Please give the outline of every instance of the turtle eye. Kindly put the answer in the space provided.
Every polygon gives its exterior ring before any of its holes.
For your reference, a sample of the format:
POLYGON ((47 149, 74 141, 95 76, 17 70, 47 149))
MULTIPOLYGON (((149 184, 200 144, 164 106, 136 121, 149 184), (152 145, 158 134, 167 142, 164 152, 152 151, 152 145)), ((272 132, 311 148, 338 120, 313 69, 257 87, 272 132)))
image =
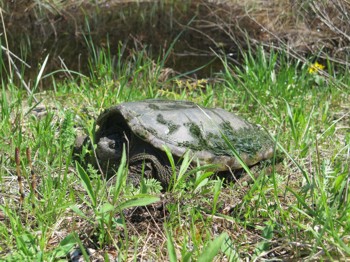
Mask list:
POLYGON ((109 148, 114 149, 115 149, 115 141, 110 141, 108 145, 109 145, 109 148))

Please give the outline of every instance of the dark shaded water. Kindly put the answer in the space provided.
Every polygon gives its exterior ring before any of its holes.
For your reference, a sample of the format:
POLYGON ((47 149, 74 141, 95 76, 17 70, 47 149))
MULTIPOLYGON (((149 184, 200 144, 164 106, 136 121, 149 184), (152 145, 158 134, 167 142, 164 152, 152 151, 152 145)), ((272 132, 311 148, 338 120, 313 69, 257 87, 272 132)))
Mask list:
MULTIPOLYGON (((25 60, 32 68, 26 70, 25 76, 35 78, 38 72, 37 65, 43 62, 46 56, 51 55, 45 73, 51 72, 63 67, 62 60, 69 69, 88 74, 88 59, 91 53, 86 40, 90 38, 95 48, 105 48, 109 45, 112 56, 118 56, 118 49, 123 44, 126 48, 125 55, 132 50, 139 50, 146 49, 148 54, 155 59, 171 47, 172 42, 181 34, 175 44, 165 65, 181 73, 188 72, 207 64, 215 58, 213 51, 227 53, 237 53, 237 47, 229 38, 223 30, 218 30, 217 22, 220 17, 220 6, 198 1, 178 1, 166 4, 159 2, 129 3, 112 5, 88 6, 81 7, 72 5, 59 12, 46 14, 41 17, 33 10, 25 9, 24 1, 14 1, 9 7, 10 11, 5 18, 5 25, 11 51, 25 60)), ((191 75, 202 77, 208 77, 221 69, 221 63, 217 60, 191 75)), ((4 47, 4 39, 2 35, 1 40, 4 47)), ((65 75, 57 75, 63 79, 65 75)))
MULTIPOLYGON (((215 59, 215 52, 226 56, 230 53, 230 62, 240 65, 242 54, 248 49, 247 38, 251 46, 263 43, 267 48, 271 42, 276 47, 282 42, 281 47, 290 46, 294 54, 298 51, 300 56, 313 56, 323 50, 325 45, 341 47, 337 42, 331 43, 335 38, 328 30, 321 30, 321 37, 317 26, 310 26, 313 16, 305 17, 305 27, 295 27, 294 18, 289 20, 290 24, 288 28, 284 28, 286 18, 280 12, 293 13, 294 1, 290 4, 279 6, 277 1, 251 1, 251 8, 244 1, 241 3, 233 1, 230 6, 217 3, 211 0, 197 0, 185 1, 175 0, 153 1, 114 0, 98 1, 104 3, 97 5, 88 4, 94 1, 54 1, 62 7, 50 6, 50 1, 24 0, 2 1, 4 23, 0 22, 0 40, 3 47, 8 45, 4 42, 6 33, 10 50, 29 64, 31 68, 26 68, 21 61, 16 60, 16 64, 20 69, 26 80, 35 79, 38 74, 38 65, 42 64, 45 58, 50 55, 49 61, 45 69, 46 74, 63 68, 63 63, 69 69, 89 75, 88 61, 93 55, 91 45, 96 49, 109 47, 111 56, 118 57, 118 48, 124 47, 123 58, 136 54, 143 49, 151 59, 163 58, 166 51, 171 49, 170 55, 166 60, 165 66, 173 69, 179 73, 189 72, 201 67, 202 69, 190 74, 199 78, 212 77, 214 73, 222 69, 219 59, 215 59), (269 26, 273 34, 265 30, 264 24, 269 26), (178 37, 173 47, 172 42, 178 37)), ((0 58, 0 76, 2 80, 7 78, 8 63, 5 51, 0 58)), ((56 79, 65 78, 64 74, 56 74, 56 79)), ((333 49, 339 53, 339 49, 333 49)))

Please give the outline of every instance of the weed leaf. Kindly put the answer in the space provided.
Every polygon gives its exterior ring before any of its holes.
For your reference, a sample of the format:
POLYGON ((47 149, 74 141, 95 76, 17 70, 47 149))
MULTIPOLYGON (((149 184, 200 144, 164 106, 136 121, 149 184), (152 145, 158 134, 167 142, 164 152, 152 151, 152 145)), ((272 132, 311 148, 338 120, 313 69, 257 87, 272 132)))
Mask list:
POLYGON ((59 245, 54 251, 54 258, 58 258, 66 256, 77 243, 76 239, 76 233, 72 233, 68 235, 59 243, 59 245))
POLYGON ((70 209, 80 216, 81 217, 89 221, 91 221, 91 219, 82 212, 77 205, 74 205, 70 206, 70 209))
POLYGON ((160 198, 149 195, 139 195, 120 204, 118 207, 121 210, 131 207, 142 206, 144 206, 160 201, 160 198))
POLYGON ((115 207, 109 203, 104 203, 99 209, 99 213, 101 214, 109 212, 115 209, 115 207))
POLYGON ((227 233, 222 233, 221 235, 212 241, 210 241, 206 247, 205 247, 203 252, 198 258, 198 262, 209 262, 213 261, 214 257, 217 255, 221 248, 222 244, 223 244, 225 239, 229 237, 228 236, 227 233))

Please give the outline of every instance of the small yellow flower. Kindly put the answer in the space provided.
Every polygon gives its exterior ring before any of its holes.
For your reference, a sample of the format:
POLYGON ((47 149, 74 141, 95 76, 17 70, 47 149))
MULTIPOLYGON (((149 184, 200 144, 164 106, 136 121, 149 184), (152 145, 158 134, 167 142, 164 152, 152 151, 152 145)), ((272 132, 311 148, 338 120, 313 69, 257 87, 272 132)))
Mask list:
POLYGON ((325 66, 317 62, 315 62, 315 63, 311 65, 308 69, 308 72, 311 74, 313 74, 320 70, 322 70, 326 67, 325 66))

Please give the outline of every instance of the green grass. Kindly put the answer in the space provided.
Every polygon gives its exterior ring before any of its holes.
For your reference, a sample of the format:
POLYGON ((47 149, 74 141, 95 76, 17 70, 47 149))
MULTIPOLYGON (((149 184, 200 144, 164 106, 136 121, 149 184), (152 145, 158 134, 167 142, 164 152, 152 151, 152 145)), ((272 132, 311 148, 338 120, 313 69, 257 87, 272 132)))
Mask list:
MULTIPOLYGON (((36 98, 47 107, 47 114, 40 118, 33 115, 31 110, 36 104, 26 91, 12 84, 2 84, 0 104, 0 258, 11 261, 26 260, 51 261, 66 258, 67 253, 76 247, 83 249, 83 257, 88 258, 88 248, 96 250, 95 257, 117 256, 122 260, 146 259, 155 260, 211 261, 215 260, 261 259, 273 256, 283 259, 338 259, 350 256, 350 216, 349 171, 350 145, 349 122, 350 92, 348 86, 350 79, 348 72, 334 72, 330 66, 326 69, 333 78, 327 78, 318 73, 308 74, 308 64, 289 60, 284 53, 266 54, 262 49, 254 55, 247 53, 242 67, 235 67, 223 60, 224 70, 214 83, 197 80, 186 81, 177 77, 160 81, 159 76, 164 69, 162 59, 155 62, 148 58, 146 50, 135 50, 125 55, 121 45, 117 58, 113 59, 110 51, 91 48, 90 75, 84 76, 72 73, 64 82, 53 82, 54 90, 35 94, 36 98), (74 161, 72 156, 75 135, 80 132, 93 133, 95 119, 105 108, 123 102, 156 97, 191 100, 208 107, 222 107, 265 127, 275 139, 279 153, 284 159, 280 162, 272 161, 270 174, 262 170, 255 182, 249 184, 238 181, 229 185, 212 176, 212 171, 204 167, 188 170, 188 155, 179 170, 173 169, 172 186, 164 196, 160 193, 157 181, 145 181, 139 189, 126 184, 127 169, 124 158, 114 180, 108 183, 90 166, 85 169, 74 161), (20 204, 14 155, 16 146, 20 149, 21 158, 19 167, 24 178, 25 201, 20 204), (25 155, 26 148, 30 148, 34 171, 37 178, 37 198, 31 187, 31 177, 28 160, 25 155)), ((3 76, 10 73, 1 70, 3 76)))

